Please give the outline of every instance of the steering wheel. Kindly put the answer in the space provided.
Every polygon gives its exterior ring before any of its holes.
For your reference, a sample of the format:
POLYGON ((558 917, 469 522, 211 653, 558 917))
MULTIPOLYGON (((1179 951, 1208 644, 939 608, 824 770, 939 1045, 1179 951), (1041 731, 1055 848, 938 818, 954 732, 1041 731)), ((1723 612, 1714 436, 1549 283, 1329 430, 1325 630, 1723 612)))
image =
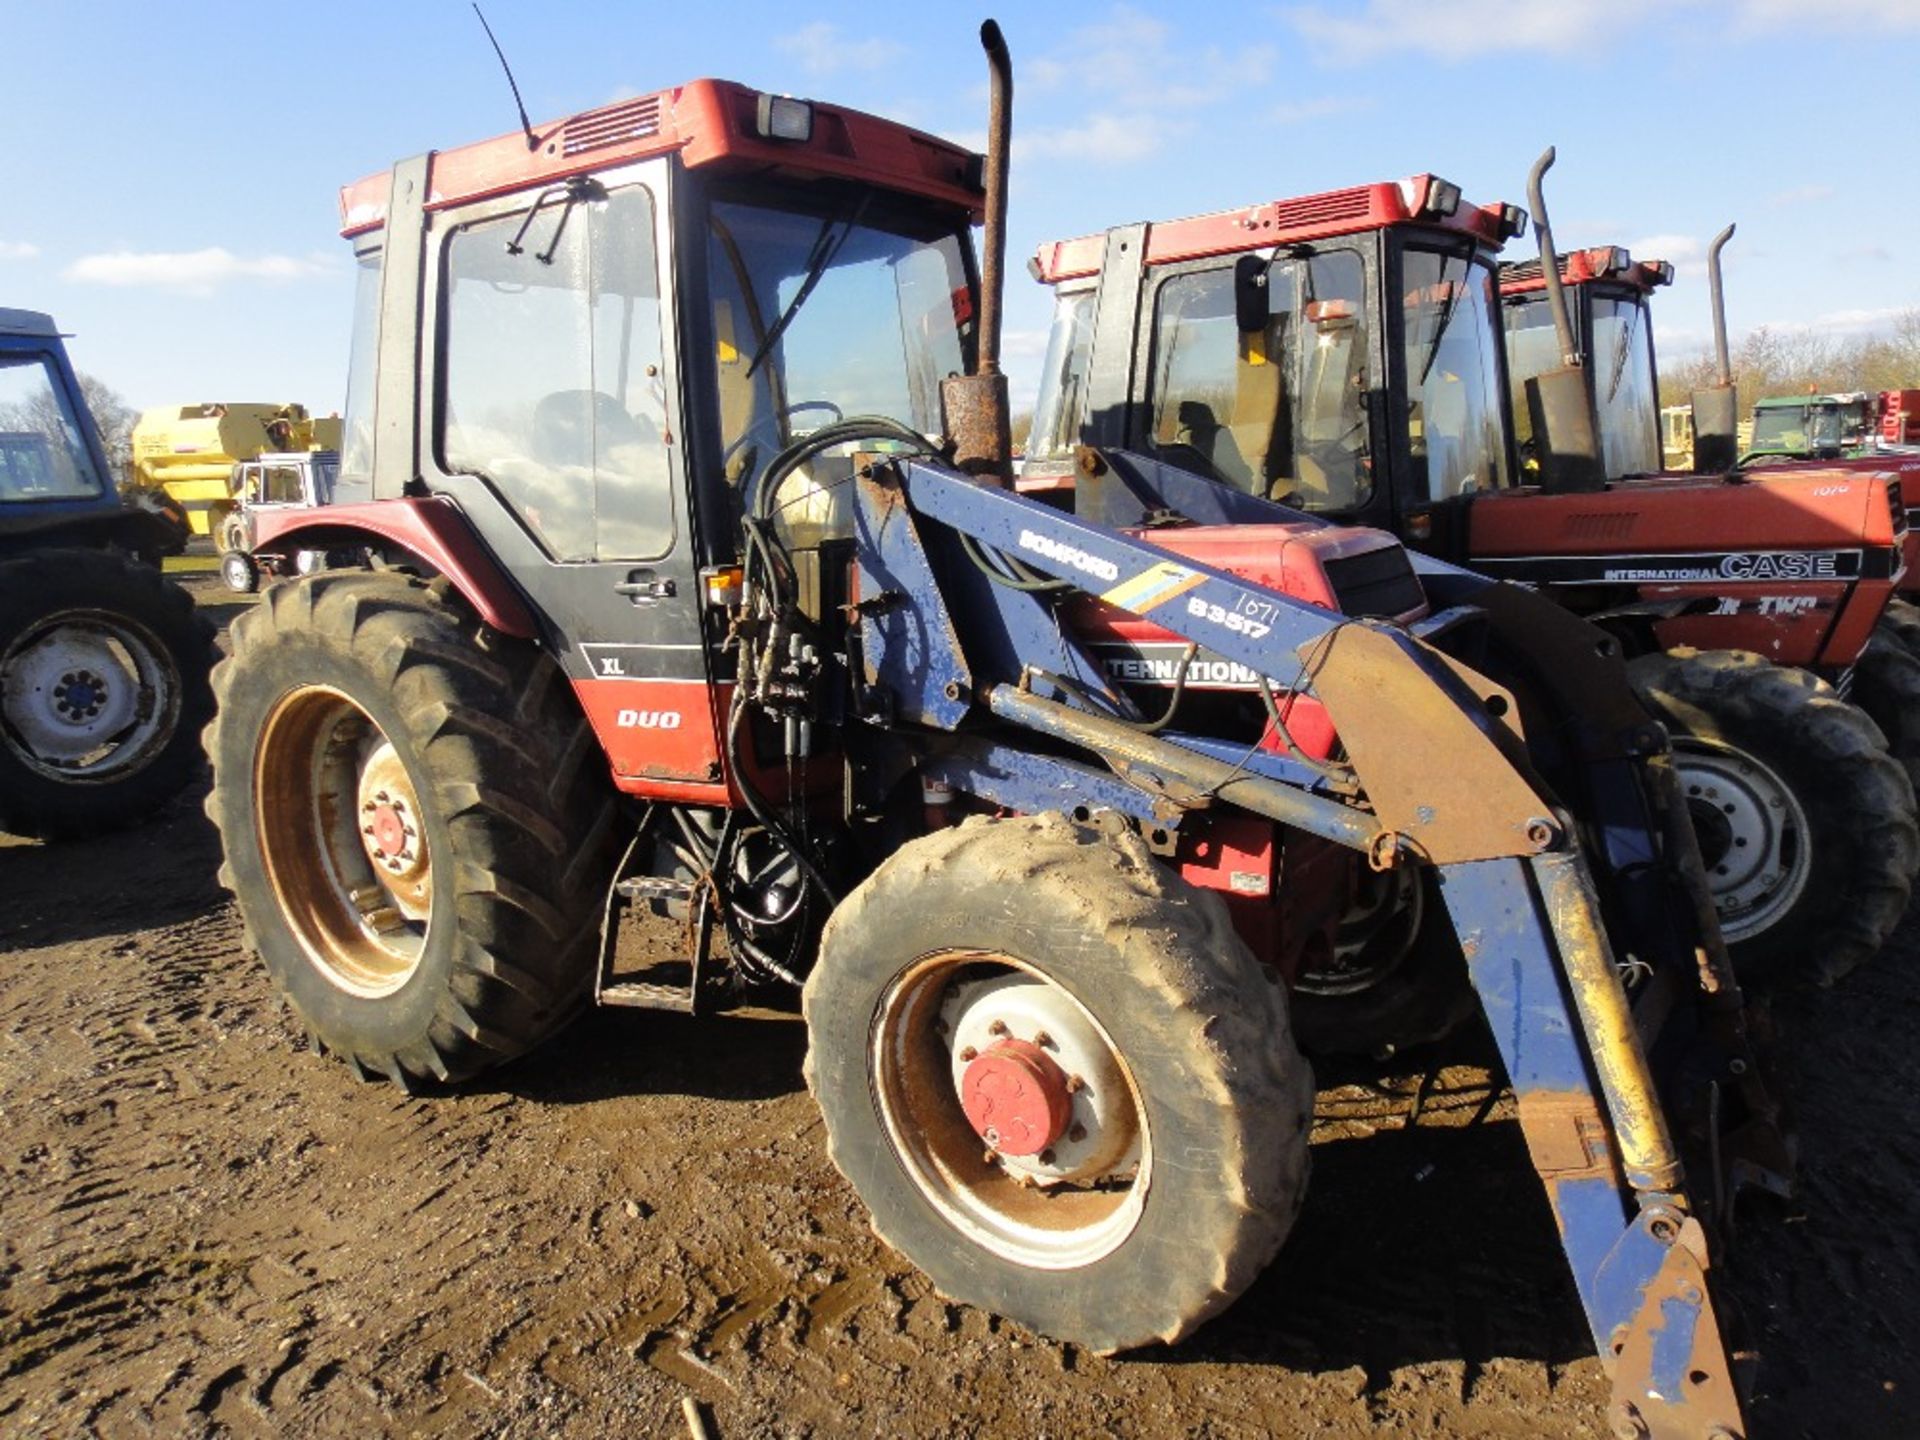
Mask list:
POLYGON ((828 411, 835 422, 844 418, 844 413, 838 405, 827 399, 797 401, 776 413, 763 416, 748 426, 723 452, 721 466, 723 474, 729 471, 734 459, 748 444, 758 432, 777 422, 785 422, 804 412, 818 410, 828 411))

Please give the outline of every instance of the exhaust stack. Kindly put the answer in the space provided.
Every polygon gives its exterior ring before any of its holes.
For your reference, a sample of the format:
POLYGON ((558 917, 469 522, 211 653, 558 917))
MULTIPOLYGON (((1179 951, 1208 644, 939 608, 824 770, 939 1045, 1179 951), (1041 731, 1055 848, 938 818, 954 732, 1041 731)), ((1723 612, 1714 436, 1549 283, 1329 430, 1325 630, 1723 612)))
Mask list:
POLYGON ((1738 418, 1737 392, 1732 380, 1720 258, 1722 249, 1736 231, 1731 223, 1713 239, 1708 252, 1708 270, 1717 370, 1714 386, 1691 393, 1694 428, 1694 473, 1723 473, 1734 469, 1738 460, 1737 422, 1738 418))
POLYGON ((998 24, 990 18, 981 25, 980 37, 990 68, 990 109, 984 180, 986 196, 980 272, 980 297, 976 365, 973 375, 949 378, 941 384, 947 434, 955 446, 954 465, 980 481, 1007 487, 1012 481, 1009 389, 999 363, 1006 235, 1005 220, 1013 86, 1010 56, 998 24))
POLYGON ((1538 456, 1540 485, 1546 492, 1603 491, 1607 480, 1594 399, 1569 315, 1543 192, 1542 179, 1557 157, 1551 145, 1537 160, 1529 174, 1528 188, 1546 289, 1562 357, 1562 365, 1525 381, 1526 402, 1538 456))

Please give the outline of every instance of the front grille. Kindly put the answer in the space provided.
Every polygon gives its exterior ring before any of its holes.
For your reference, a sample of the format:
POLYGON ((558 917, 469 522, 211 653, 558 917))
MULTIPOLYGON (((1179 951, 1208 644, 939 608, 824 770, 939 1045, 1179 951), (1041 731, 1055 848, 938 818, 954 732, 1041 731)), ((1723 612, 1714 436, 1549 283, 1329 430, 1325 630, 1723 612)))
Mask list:
POLYGON ((1324 563, 1326 576, 1343 613, 1355 617, 1395 617, 1423 607, 1425 594, 1405 549, 1395 545, 1348 556, 1329 558, 1324 563))
POLYGON ((1892 517, 1892 530, 1896 539, 1908 530, 1909 515, 1903 502, 1901 482, 1897 479, 1890 479, 1887 488, 1887 495, 1892 517))

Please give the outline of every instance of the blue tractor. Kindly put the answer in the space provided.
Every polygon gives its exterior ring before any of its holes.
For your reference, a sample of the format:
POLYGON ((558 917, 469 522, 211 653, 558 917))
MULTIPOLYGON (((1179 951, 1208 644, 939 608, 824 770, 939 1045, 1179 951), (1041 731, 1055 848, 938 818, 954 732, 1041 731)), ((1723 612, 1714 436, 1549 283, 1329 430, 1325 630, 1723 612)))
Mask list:
POLYGON ((57 328, 48 315, 0 308, 0 831, 58 839, 92 834, 141 819, 178 793, 200 770, 198 732, 211 715, 212 629, 183 590, 163 577, 152 561, 173 548, 177 526, 155 506, 122 501, 57 328))

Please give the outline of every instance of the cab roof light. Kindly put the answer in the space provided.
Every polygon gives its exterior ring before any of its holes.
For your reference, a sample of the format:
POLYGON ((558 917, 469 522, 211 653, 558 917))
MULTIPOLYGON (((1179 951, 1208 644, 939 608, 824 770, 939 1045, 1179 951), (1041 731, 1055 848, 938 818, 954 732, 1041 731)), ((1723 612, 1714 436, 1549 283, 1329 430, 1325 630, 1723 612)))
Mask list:
POLYGON ((1672 262, 1662 260, 1655 262, 1649 262, 1655 274, 1655 285, 1670 285, 1673 281, 1675 274, 1675 269, 1672 262))
POLYGON ((1527 212, 1522 207, 1509 203, 1502 203, 1499 208, 1499 232, 1503 241, 1517 238, 1525 234, 1529 219, 1527 212))
POLYGON ((1606 269, 1608 273, 1623 274, 1632 268, 1633 261, 1629 251, 1622 247, 1614 246, 1608 248, 1606 255, 1606 269))
POLYGON ((755 133, 766 139, 804 143, 810 140, 813 122, 813 107, 809 102, 785 96, 762 93, 757 96, 755 133))
POLYGON ((1429 183, 1424 209, 1430 215, 1437 217, 1450 217, 1457 212, 1461 199, 1460 186, 1433 176, 1429 183))

